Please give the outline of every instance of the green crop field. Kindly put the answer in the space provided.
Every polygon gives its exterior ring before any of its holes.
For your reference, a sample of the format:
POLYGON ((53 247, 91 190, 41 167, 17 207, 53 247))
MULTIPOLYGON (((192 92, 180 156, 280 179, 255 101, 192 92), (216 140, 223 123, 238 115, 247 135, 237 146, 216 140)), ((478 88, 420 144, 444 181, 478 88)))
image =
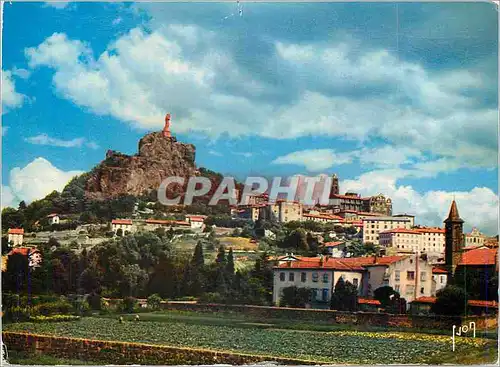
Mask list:
POLYGON ((306 359, 324 363, 351 364, 367 364, 448 363, 466 360, 468 356, 475 356, 468 363, 492 363, 497 356, 493 352, 497 346, 495 341, 477 338, 457 338, 456 352, 452 353, 451 336, 406 333, 398 332, 368 332, 344 330, 328 332, 301 330, 254 327, 248 323, 243 327, 238 325, 190 323, 178 320, 166 321, 127 321, 121 324, 116 319, 108 318, 87 317, 75 322, 45 323, 22 323, 5 325, 4 330, 28 332, 40 334, 93 339, 138 342, 175 346, 198 347, 222 351, 228 351, 306 359))

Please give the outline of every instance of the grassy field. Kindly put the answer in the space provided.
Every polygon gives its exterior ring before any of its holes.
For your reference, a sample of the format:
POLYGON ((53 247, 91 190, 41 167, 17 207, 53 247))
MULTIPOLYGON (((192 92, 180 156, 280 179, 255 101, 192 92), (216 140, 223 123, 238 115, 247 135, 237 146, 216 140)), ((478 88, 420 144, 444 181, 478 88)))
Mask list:
POLYGON ((434 335, 417 333, 361 331, 342 329, 326 325, 297 324, 292 322, 268 320, 261 322, 238 317, 229 318, 206 315, 195 315, 187 313, 161 312, 140 315, 141 321, 131 321, 132 315, 125 318, 131 320, 121 324, 115 318, 89 317, 76 322, 52 323, 41 324, 25 323, 5 325, 4 330, 20 331, 61 336, 149 343, 176 346, 201 347, 216 350, 289 357, 314 360, 318 362, 343 364, 432 363, 450 363, 458 361, 465 363, 493 363, 496 359, 496 341, 478 338, 474 339, 466 338, 457 339, 456 352, 451 352, 451 338, 447 335, 434 335))
POLYGON ((224 245, 226 249, 233 248, 233 252, 235 250, 254 251, 258 250, 258 244, 256 243, 251 243, 249 238, 241 237, 221 237, 217 239, 219 240, 221 245, 224 245))

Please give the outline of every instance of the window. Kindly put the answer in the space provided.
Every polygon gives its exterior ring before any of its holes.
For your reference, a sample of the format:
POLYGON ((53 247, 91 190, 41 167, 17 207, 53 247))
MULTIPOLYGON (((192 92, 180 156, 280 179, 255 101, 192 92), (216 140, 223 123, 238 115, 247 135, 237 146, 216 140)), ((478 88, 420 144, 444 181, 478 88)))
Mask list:
POLYGON ((414 280, 415 278, 415 272, 413 271, 407 271, 407 280, 414 280))
POLYGON ((423 294, 424 294, 424 288, 423 287, 420 289, 420 293, 423 294))
POLYGON ((440 281, 441 284, 444 284, 445 282, 446 277, 444 276, 439 277, 441 278, 440 281))
POLYGON ((358 278, 354 278, 353 281, 353 285, 357 287, 358 287, 358 278))
POLYGON ((281 282, 285 281, 285 274, 286 273, 282 272, 280 274, 280 281, 283 281, 281 282))
POLYGON ((312 300, 317 300, 317 290, 318 289, 314 288, 312 290, 312 300))
POLYGON ((326 273, 324 274, 323 275, 323 283, 328 283, 329 279, 329 277, 327 273, 326 273))
POLYGON ((400 272, 399 270, 395 270, 395 281, 400 281, 400 272))
POLYGON ((312 276, 312 281, 314 282, 318 282, 318 273, 313 273, 312 276))
POLYGON ((330 290, 326 289, 323 289, 322 292, 322 299, 323 301, 327 301, 328 299, 328 291, 330 290))
POLYGON ((301 280, 302 282, 306 282, 306 278, 307 276, 305 272, 302 272, 301 275, 301 280))
POLYGON ((370 279, 370 275, 371 275, 369 271, 367 274, 367 278, 370 279))
POLYGON ((292 282, 294 281, 294 273, 290 272, 289 275, 289 281, 292 282))
POLYGON ((426 279, 426 272, 421 272, 421 276, 420 279, 421 281, 425 281, 426 279))
POLYGON ((413 259, 410 259, 410 264, 413 264, 413 259))
POLYGON ((411 295, 413 294, 415 289, 413 285, 407 285, 406 288, 406 295, 411 295))

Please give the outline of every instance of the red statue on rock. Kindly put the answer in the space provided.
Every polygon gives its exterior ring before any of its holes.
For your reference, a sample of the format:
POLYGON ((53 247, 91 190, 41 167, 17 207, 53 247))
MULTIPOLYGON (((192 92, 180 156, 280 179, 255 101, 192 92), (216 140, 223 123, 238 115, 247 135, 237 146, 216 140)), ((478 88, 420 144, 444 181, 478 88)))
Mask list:
POLYGON ((165 118, 165 125, 162 132, 164 137, 170 138, 171 137, 171 133, 169 129, 170 125, 170 120, 171 116, 170 113, 168 113, 165 118))

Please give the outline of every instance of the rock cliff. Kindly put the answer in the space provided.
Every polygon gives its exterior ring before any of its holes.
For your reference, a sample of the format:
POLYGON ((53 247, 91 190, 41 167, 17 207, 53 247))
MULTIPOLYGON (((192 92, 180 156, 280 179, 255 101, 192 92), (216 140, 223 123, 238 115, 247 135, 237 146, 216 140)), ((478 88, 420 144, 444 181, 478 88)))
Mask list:
POLYGON ((165 137, 161 132, 155 132, 146 135, 139 141, 138 154, 131 156, 114 151, 108 151, 105 159, 91 171, 85 185, 85 196, 91 199, 103 200, 125 194, 139 196, 158 189, 160 184, 166 177, 173 176, 187 177, 199 174, 195 164, 195 145, 177 142, 174 137, 165 137))

